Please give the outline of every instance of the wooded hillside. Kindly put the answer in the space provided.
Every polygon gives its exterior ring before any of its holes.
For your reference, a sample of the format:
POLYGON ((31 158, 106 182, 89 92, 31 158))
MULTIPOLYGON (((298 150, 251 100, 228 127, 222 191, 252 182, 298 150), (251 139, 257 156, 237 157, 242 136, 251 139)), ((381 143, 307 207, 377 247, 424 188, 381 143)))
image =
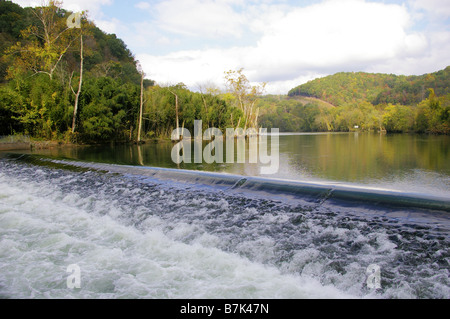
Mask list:
POLYGON ((293 89, 289 92, 288 96, 301 96, 314 97, 328 102, 336 106, 341 106, 349 103, 358 102, 368 102, 374 105, 387 104, 415 105, 429 97, 429 89, 432 88, 437 96, 443 96, 450 93, 450 66, 441 71, 429 74, 418 76, 400 76, 389 74, 353 73, 340 73, 308 82, 293 89))
POLYGON ((169 138, 173 130, 182 127, 193 130, 194 120, 203 120, 205 127, 215 126, 220 129, 240 127, 245 128, 257 125, 258 115, 254 107, 255 97, 261 93, 251 87, 242 70, 228 72, 224 79, 230 85, 230 93, 220 94, 209 88, 200 93, 191 92, 181 83, 160 87, 150 80, 144 79, 145 74, 124 42, 113 34, 106 34, 92 23, 85 14, 80 15, 79 27, 67 27, 74 14, 63 10, 61 2, 49 1, 46 6, 34 8, 23 8, 9 1, 0 0, 0 135, 25 134, 35 138, 63 140, 78 142, 133 141, 154 137, 169 138))
POLYGON ((372 130, 395 132, 441 133, 446 134, 450 133, 450 66, 445 69, 434 73, 417 76, 400 76, 389 74, 351 73, 340 73, 308 82, 291 90, 288 95, 293 99, 298 99, 304 97, 313 97, 331 103, 336 108, 325 110, 316 110, 317 116, 315 117, 313 130, 321 131, 325 129, 331 131, 372 130))

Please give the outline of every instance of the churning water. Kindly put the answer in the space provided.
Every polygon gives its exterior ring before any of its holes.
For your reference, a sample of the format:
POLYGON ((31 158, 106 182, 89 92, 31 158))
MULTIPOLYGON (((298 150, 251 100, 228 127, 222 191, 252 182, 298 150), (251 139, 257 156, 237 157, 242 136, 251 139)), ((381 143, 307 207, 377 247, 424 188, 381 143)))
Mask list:
POLYGON ((407 209, 366 204, 341 205, 321 199, 310 201, 263 196, 237 191, 230 191, 233 187, 195 187, 193 183, 181 183, 159 180, 131 169, 116 170, 110 165, 91 166, 62 161, 46 160, 36 156, 14 156, 0 159, 0 298, 288 298, 450 298, 449 262, 450 258, 449 244, 450 224, 448 212, 425 209, 407 209), (381 267, 381 289, 374 291, 367 286, 367 267, 373 263, 381 267), (81 271, 81 288, 72 290, 67 288, 67 266, 77 264, 81 271))

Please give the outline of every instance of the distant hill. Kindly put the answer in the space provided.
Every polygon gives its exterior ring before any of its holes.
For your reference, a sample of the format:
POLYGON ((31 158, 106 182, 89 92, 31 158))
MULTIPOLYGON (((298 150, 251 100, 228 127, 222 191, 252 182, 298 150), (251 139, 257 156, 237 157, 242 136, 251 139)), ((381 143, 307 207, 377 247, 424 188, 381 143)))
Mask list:
POLYGON ((432 88, 437 96, 443 96, 450 93, 450 66, 445 69, 434 73, 417 76, 401 76, 390 74, 375 74, 359 72, 357 73, 340 73, 311 81, 292 89, 289 93, 289 97, 300 96, 317 98, 337 106, 352 104, 356 102, 369 102, 375 105, 385 104, 416 105, 428 97, 429 93, 428 89, 432 88))
POLYGON ((450 66, 444 70, 419 76, 401 76, 389 74, 353 73, 340 73, 311 81, 292 89, 286 97, 267 97, 260 99, 259 104, 261 111, 260 123, 263 127, 272 128, 278 128, 283 132, 336 132, 365 131, 394 133, 409 132, 441 134, 450 134, 450 66))

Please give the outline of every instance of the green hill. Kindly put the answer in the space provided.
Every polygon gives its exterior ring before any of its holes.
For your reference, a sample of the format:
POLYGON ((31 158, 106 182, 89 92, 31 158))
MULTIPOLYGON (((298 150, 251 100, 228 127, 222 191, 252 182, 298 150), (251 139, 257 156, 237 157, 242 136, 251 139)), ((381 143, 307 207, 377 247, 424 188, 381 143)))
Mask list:
MULTIPOLYGON (((121 79, 123 83, 128 82, 136 84, 140 84, 140 75, 136 68, 136 62, 131 52, 126 46, 124 42, 113 34, 107 34, 97 27, 92 22, 86 21, 83 26, 86 35, 85 42, 85 59, 84 64, 85 72, 90 73, 94 76, 109 76, 113 78, 121 79)), ((23 45, 30 41, 36 40, 41 41, 37 36, 33 39, 29 37, 25 39, 22 32, 31 26, 35 26, 39 30, 41 24, 34 13, 32 8, 23 8, 16 4, 9 1, 0 1, 0 54, 2 58, 0 62, 0 83, 5 82, 7 77, 7 72, 8 66, 11 61, 7 51, 10 47, 19 43, 23 45)), ((67 68, 68 72, 77 71, 79 68, 78 64, 79 56, 78 51, 73 44, 64 56, 61 65, 67 68)), ((65 23, 65 22, 70 13, 60 8, 57 13, 56 19, 59 20, 57 27, 65 23)))
POLYGON ((301 96, 318 98, 336 106, 340 106, 357 102, 368 102, 374 105, 387 104, 416 105, 429 96, 429 89, 432 88, 437 96, 443 96, 450 93, 450 66, 444 70, 434 73, 417 76, 401 76, 389 74, 353 73, 340 73, 311 81, 295 88, 289 92, 289 96, 301 96))
POLYGON ((278 128, 282 131, 287 132, 323 131, 346 132, 356 130, 361 131, 414 132, 423 133, 450 134, 450 66, 444 70, 420 76, 400 76, 389 74, 351 73, 340 73, 308 82, 291 90, 287 97, 267 98, 260 100, 261 114, 260 122, 263 127, 278 128))

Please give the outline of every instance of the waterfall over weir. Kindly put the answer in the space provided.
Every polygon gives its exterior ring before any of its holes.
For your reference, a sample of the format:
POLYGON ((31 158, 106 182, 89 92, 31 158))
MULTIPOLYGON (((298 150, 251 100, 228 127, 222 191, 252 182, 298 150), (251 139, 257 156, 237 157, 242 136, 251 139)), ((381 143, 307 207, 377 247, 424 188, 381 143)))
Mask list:
POLYGON ((247 177, 223 173, 215 173, 174 169, 105 164, 64 160, 48 159, 33 155, 9 155, 10 158, 18 157, 23 161, 59 164, 63 167, 69 167, 89 169, 120 174, 137 176, 143 179, 159 183, 177 183, 181 186, 198 188, 207 187, 225 192, 245 195, 253 197, 278 199, 279 200, 303 202, 312 205, 334 204, 348 206, 372 206, 379 209, 392 208, 406 208, 413 211, 417 209, 433 210, 450 213, 450 198, 402 192, 393 190, 347 185, 343 184, 339 185, 330 183, 310 183, 295 181, 256 177, 247 177))
POLYGON ((41 298, 344 298, 450 298, 449 265, 450 199, 394 191, 335 184, 305 183, 216 173, 105 164, 55 159, 36 155, 3 155, 0 160, 0 297, 41 298), (82 274, 80 290, 68 290, 66 284, 67 266, 77 264, 82 274), (376 264, 381 270, 381 288, 373 291, 367 284, 367 269, 376 264))

